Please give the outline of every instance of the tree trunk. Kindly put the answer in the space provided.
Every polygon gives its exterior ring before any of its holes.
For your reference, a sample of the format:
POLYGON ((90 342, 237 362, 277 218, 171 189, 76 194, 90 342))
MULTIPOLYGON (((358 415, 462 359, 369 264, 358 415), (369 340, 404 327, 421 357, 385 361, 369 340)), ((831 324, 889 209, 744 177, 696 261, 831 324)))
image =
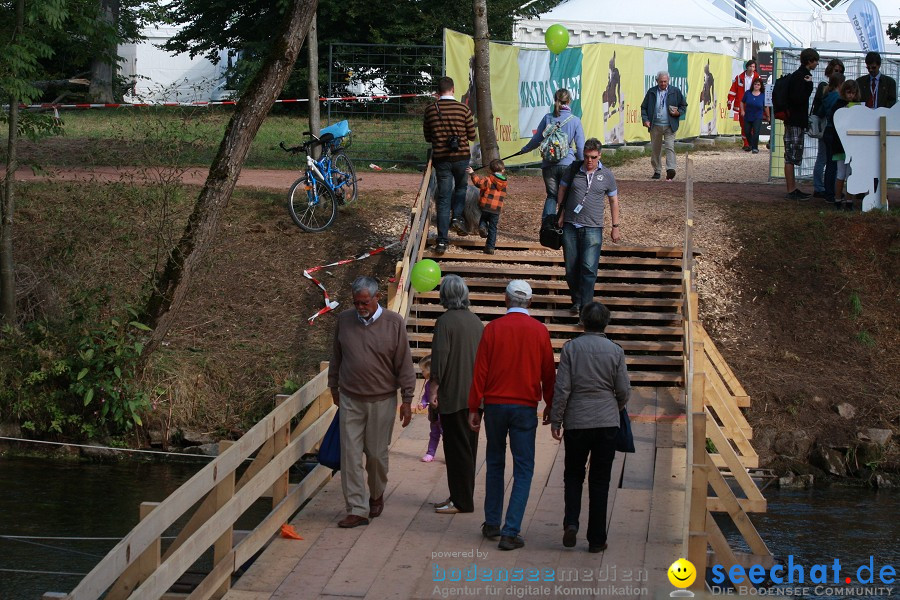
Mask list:
MULTIPOLYGON (((309 76, 308 89, 309 131, 317 135, 321 128, 320 107, 318 98, 320 97, 318 74, 318 61, 319 61, 316 17, 314 14, 307 39, 308 59, 309 76)), ((318 146, 313 149, 314 154, 314 158, 319 159, 320 148, 318 146)))
MULTIPOLYGON (((16 182, 15 175, 17 168, 17 146, 19 98, 12 94, 9 99, 7 160, 2 192, 0 196, 0 315, 5 324, 16 327, 16 308, 15 264, 13 254, 13 219, 16 182)), ((13 35, 13 43, 19 41, 24 31, 24 0, 17 0, 15 4, 15 27, 13 35)))
POLYGON ((494 124, 492 109, 490 81, 489 46, 489 36, 486 0, 474 0, 474 56, 475 62, 474 66, 476 90, 476 105, 480 145, 483 166, 487 164, 492 160, 500 158, 494 124))
MULTIPOLYGON (((115 45, 111 48, 107 48, 105 53, 93 59, 91 65, 91 80, 89 92, 93 102, 100 103, 115 103, 115 96, 113 90, 113 82, 115 71, 115 60, 118 48, 115 45)), ((118 18, 120 7, 120 0, 100 0, 100 18, 106 26, 116 32, 118 25, 118 18)))
POLYGON ((186 296, 192 277, 217 233, 219 222, 227 206, 253 139, 290 75, 316 10, 317 0, 294 0, 289 11, 285 14, 270 53, 246 91, 239 100, 200 194, 180 240, 170 253, 166 266, 159 274, 144 310, 144 321, 154 329, 143 351, 142 362, 158 347, 170 328, 186 296))

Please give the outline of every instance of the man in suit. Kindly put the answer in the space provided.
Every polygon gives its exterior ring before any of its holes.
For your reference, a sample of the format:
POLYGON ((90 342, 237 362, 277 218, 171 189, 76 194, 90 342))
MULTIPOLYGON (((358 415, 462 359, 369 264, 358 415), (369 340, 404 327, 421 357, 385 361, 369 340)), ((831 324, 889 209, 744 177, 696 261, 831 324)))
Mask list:
POLYGON ((648 90, 641 105, 641 113, 643 125, 649 129, 651 140, 651 162, 654 172, 652 179, 661 179, 661 156, 663 148, 666 153, 666 181, 673 181, 675 176, 676 159, 674 150, 675 134, 679 126, 679 122, 688 107, 683 94, 677 87, 669 85, 670 77, 668 71, 660 71, 656 77, 657 85, 648 90))
POLYGON ((870 108, 890 108, 896 103, 897 95, 897 85, 895 79, 880 73, 881 57, 878 52, 871 51, 866 54, 865 61, 868 74, 857 79, 860 91, 860 101, 870 108))

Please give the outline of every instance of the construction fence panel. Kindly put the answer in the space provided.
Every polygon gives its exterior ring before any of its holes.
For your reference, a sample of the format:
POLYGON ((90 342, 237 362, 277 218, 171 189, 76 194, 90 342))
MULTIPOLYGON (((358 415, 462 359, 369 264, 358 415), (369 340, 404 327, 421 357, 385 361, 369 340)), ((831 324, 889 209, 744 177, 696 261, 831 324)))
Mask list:
POLYGON ((323 108, 323 120, 329 124, 347 119, 352 130, 352 147, 350 151, 354 160, 364 164, 375 163, 383 169, 398 164, 424 164, 429 146, 422 137, 422 117, 426 106, 434 100, 433 92, 438 78, 442 76, 444 63, 443 46, 338 43, 329 45, 328 100, 323 108))

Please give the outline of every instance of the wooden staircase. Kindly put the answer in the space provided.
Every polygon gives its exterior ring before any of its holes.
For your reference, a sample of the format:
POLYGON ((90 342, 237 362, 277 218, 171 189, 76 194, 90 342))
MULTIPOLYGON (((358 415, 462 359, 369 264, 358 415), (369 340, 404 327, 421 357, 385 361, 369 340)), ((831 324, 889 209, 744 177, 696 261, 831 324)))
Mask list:
MULTIPOLYGON (((605 244, 602 250, 595 299, 604 303, 612 312, 606 335, 624 348, 632 384, 636 386, 683 386, 682 248, 668 247, 626 246, 605 244)), ((534 291, 530 314, 547 325, 557 357, 564 343, 583 332, 576 315, 569 312, 570 304, 561 251, 550 251, 532 242, 498 242, 496 255, 487 255, 481 252, 484 241, 477 237, 451 239, 451 248, 442 256, 435 255, 428 244, 421 256, 439 262, 443 274, 456 274, 464 278, 470 290, 471 310, 486 322, 505 314, 504 288, 511 279, 524 279, 530 283, 534 291)), ((417 293, 413 298, 407 322, 410 342, 416 360, 429 353, 435 320, 445 310, 440 306, 438 289, 428 293, 417 293)))

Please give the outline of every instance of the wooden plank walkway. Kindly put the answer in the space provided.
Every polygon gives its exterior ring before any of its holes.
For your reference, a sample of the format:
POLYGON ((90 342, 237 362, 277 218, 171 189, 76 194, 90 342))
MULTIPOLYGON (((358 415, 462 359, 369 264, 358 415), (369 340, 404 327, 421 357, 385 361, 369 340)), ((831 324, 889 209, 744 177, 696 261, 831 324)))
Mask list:
MULTIPOLYGON (((442 449, 432 464, 419 461, 427 446, 428 422, 420 413, 406 430, 395 427, 390 459, 390 473, 384 514, 366 526, 347 530, 336 527, 345 510, 338 473, 291 521, 304 540, 275 539, 226 595, 229 600, 309 599, 426 599, 450 597, 540 598, 663 597, 671 590, 664 572, 680 555, 684 500, 685 426, 681 388, 635 388, 630 403, 637 453, 617 455, 611 480, 608 509, 609 549, 602 554, 589 554, 583 531, 574 549, 562 547, 564 450, 550 435, 549 427, 538 428, 535 471, 522 531, 526 547, 506 553, 480 535, 484 489, 484 435, 480 435, 475 513, 447 516, 435 514, 430 503, 448 497, 442 449), (497 569, 507 570, 514 580, 520 572, 522 581, 495 581, 497 569), (488 568, 494 581, 485 581, 488 568)), ((507 499, 513 465, 508 459, 506 471, 507 499)), ((586 523, 587 493, 586 484, 582 518, 586 523)))

